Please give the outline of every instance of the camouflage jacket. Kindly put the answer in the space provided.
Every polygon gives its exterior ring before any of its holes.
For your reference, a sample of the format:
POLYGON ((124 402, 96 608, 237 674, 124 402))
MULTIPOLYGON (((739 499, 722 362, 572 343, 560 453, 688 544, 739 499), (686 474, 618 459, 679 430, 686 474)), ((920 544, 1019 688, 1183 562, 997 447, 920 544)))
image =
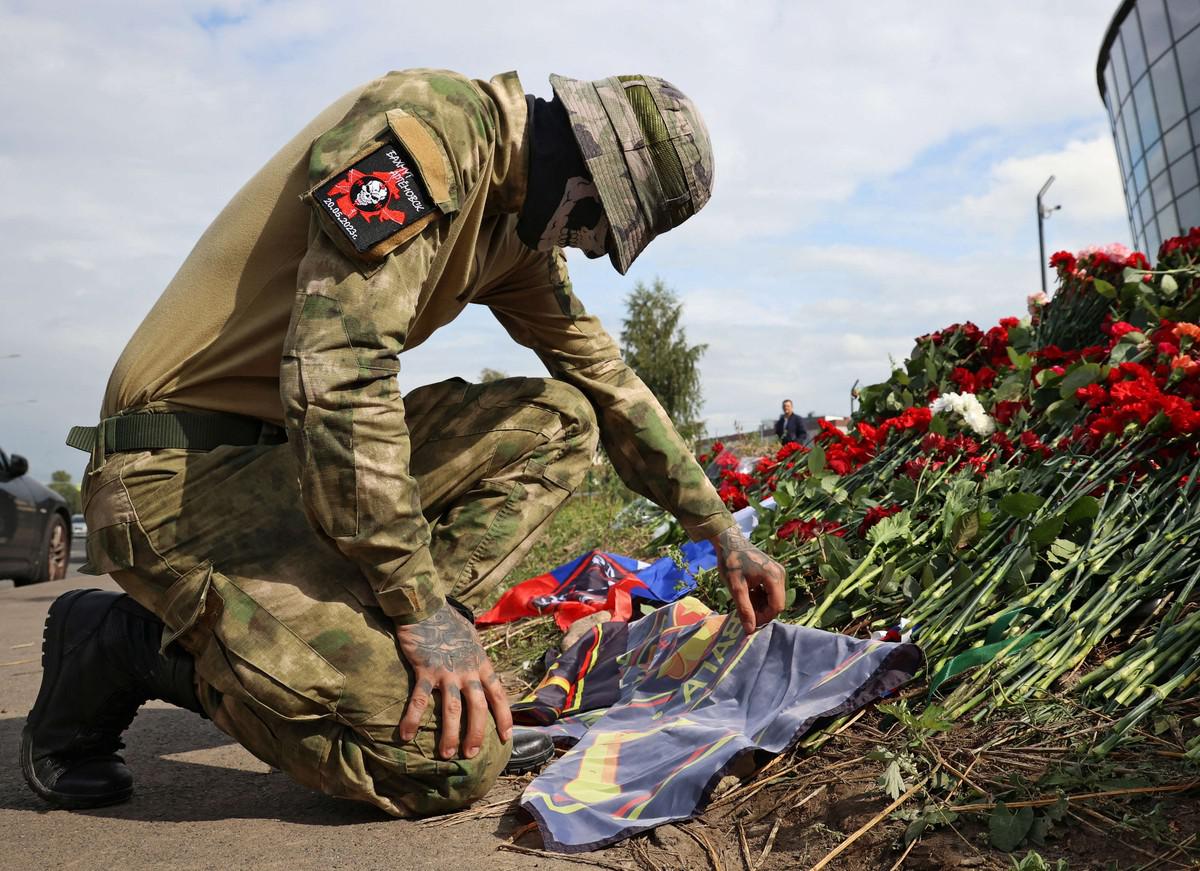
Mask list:
POLYGON ((472 303, 487 305, 514 339, 535 351, 552 375, 579 388, 595 406, 608 455, 627 484, 676 515, 694 538, 711 537, 733 523, 730 515, 652 393, 622 361, 616 344, 573 294, 562 252, 532 252, 514 232, 526 182, 526 100, 515 73, 482 82, 440 70, 410 70, 382 76, 327 110, 318 136, 303 132, 252 179, 208 230, 125 352, 110 384, 105 413, 141 406, 191 407, 250 414, 283 423, 300 458, 302 495, 310 518, 365 574, 381 607, 399 622, 418 622, 443 603, 443 590, 428 550, 430 536, 416 483, 409 473, 410 443, 397 376, 400 353, 419 344, 472 303), (370 209, 381 201, 393 212, 387 228, 370 209))

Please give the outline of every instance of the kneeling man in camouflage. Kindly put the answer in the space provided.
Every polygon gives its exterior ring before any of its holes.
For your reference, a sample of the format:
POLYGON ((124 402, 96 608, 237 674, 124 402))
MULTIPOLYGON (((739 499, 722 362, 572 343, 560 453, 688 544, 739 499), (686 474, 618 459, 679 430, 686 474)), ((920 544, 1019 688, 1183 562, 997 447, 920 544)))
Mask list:
POLYGON ((209 227, 122 353, 109 382, 98 425, 74 428, 67 442, 91 453, 84 487, 89 572, 111 574, 126 594, 87 590, 69 592, 52 604, 45 629, 43 682, 23 734, 19 760, 31 789, 56 806, 85 809, 129 798, 134 778, 119 755, 121 736, 144 701, 158 698, 202 714, 260 759, 323 793, 368 802, 398 817, 452 810, 485 794, 502 770, 529 770, 550 756, 546 738, 513 728, 505 693, 469 617, 516 564, 586 473, 599 438, 628 486, 675 514, 694 539, 711 538, 746 632, 770 620, 782 608, 784 570, 746 541, 654 396, 622 360, 616 344, 573 294, 561 246, 608 258, 622 275, 650 240, 693 215, 709 198, 713 166, 707 131, 692 102, 667 81, 637 74, 587 82, 552 76, 553 100, 529 97, 514 73, 479 82, 444 70, 390 72, 323 110, 244 185, 209 227), (470 304, 487 306, 515 341, 535 351, 551 375, 475 384, 455 378, 400 394, 397 360, 470 304))

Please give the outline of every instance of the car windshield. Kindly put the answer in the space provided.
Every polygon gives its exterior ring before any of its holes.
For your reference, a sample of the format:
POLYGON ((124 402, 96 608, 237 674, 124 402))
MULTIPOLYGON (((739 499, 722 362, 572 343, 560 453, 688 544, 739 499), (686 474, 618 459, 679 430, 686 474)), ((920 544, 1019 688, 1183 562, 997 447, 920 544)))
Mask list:
POLYGON ((71 516, 72 522, 83 522, 85 517, 81 514, 76 514, 71 516))

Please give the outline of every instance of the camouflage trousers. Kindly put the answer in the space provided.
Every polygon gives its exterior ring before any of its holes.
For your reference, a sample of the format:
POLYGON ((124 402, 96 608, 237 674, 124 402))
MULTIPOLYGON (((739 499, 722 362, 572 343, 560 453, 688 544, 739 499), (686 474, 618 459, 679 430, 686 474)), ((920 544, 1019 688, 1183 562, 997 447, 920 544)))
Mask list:
MULTIPOLYGON (((199 698, 215 724, 262 760, 325 794, 369 802, 398 817, 457 809, 488 792, 511 752, 492 726, 476 758, 441 760, 435 754, 440 711, 432 704, 412 742, 397 736, 413 676, 394 639, 391 621, 377 606, 362 573, 308 523, 300 500, 295 452, 284 445, 223 446, 209 452, 162 450, 94 456, 84 484, 90 570, 111 574, 126 592, 165 621, 164 647, 176 641, 195 657, 199 698)), ((457 379, 419 388, 406 397, 413 474, 419 483, 434 559, 450 593, 478 606, 529 548, 538 532, 586 474, 597 439, 593 408, 574 387, 549 379, 513 378, 476 386, 457 379)))

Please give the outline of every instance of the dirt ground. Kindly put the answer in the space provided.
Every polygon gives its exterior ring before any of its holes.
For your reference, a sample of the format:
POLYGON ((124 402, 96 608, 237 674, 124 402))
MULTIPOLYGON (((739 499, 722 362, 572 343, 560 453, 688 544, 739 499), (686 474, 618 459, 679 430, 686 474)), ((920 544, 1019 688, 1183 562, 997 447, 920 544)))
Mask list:
MULTIPOLYGON (((333 869, 580 869, 591 867, 653 871, 684 869, 778 871, 812 867, 864 826, 869 828, 823 867, 853 871, 885 871, 889 869, 1011 869, 1027 847, 1009 855, 990 848, 986 816, 963 814, 954 824, 929 830, 910 850, 904 846, 905 820, 880 815, 890 803, 876 784, 883 764, 866 757, 875 747, 896 746, 902 736, 873 711, 811 755, 779 757, 758 773, 743 770, 744 784, 730 777, 699 819, 647 833, 608 850, 562 858, 537 854, 541 839, 515 803, 527 778, 505 778, 483 802, 462 814, 422 821, 395 821, 370 808, 324 797, 269 769, 196 715, 154 702, 142 710, 127 736, 126 757, 137 777, 136 795, 130 803, 88 812, 51 811, 26 788, 16 762, 21 727, 40 683, 40 633, 48 605, 62 592, 78 586, 115 587, 110 580, 76 576, 60 582, 0 591, 0 869, 62 868, 333 869), (509 852, 509 844, 531 852, 509 852)), ((1071 870, 1196 868, 1200 807, 1194 790, 1172 794, 1124 797, 1114 806, 1092 805, 1071 813, 1038 851, 1049 861, 1063 856, 1071 870), (1152 823, 1157 830, 1143 838, 1137 832, 1152 823)), ((944 740, 932 750, 950 767, 966 768, 984 758, 970 748, 978 734, 944 740)), ((988 758, 970 775, 973 781, 1002 786, 1005 766, 1031 767, 1017 751, 988 758)), ((1182 765, 1165 775, 1177 779, 1189 776, 1182 765)))

